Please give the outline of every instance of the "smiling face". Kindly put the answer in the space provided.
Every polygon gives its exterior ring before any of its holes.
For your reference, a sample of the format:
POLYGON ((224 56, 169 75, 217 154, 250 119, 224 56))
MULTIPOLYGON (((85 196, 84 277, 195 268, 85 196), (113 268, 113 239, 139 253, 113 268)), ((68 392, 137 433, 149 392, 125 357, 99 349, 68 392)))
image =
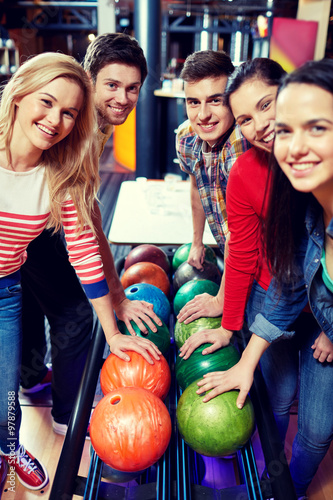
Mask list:
POLYGON ((245 82, 234 92, 230 96, 230 105, 234 116, 241 129, 243 135, 252 145, 268 152, 272 150, 274 138, 275 110, 275 102, 277 90, 277 86, 271 86, 261 80, 256 79, 252 79, 245 82))
POLYGON ((274 149, 274 153, 281 168, 288 178, 295 189, 304 192, 312 192, 320 201, 326 198, 331 201, 333 190, 333 94, 314 85, 292 83, 282 90, 278 97, 276 115, 276 137, 274 149))
POLYGON ((137 103, 141 86, 141 73, 138 67, 117 63, 112 63, 105 66, 98 72, 94 88, 94 100, 98 115, 98 126, 102 129, 107 125, 119 125, 125 122, 129 114, 135 107, 137 103))
POLYGON ((184 88, 185 92, 187 114, 192 127, 194 131, 200 138, 208 143, 212 147, 217 141, 221 137, 227 132, 234 122, 233 116, 228 107, 223 104, 222 96, 226 86, 227 80, 227 76, 222 76, 217 78, 206 78, 194 83, 185 82, 184 88))
POLYGON ((74 81, 67 78, 59 77, 49 83, 36 91, 16 100, 16 114, 13 131, 13 141, 30 153, 46 150, 53 146, 65 138, 72 130, 83 102, 83 92, 79 84, 74 81))

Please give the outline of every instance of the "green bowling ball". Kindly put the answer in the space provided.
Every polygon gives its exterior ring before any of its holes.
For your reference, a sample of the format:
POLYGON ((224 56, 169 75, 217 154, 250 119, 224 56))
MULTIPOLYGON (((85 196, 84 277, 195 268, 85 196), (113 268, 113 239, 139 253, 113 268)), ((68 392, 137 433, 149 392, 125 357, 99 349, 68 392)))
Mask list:
POLYGON ((210 280, 206 279, 200 279, 196 280, 192 280, 187 282, 179 288, 174 298, 173 307, 175 315, 177 316, 180 310, 190 301, 196 296, 204 293, 208 293, 209 295, 216 296, 219 290, 219 286, 214 282, 210 280))
POLYGON ((203 355, 202 351, 206 348, 212 345, 208 343, 205 343, 195 349, 188 359, 184 359, 178 355, 176 360, 175 371, 177 381, 182 390, 185 390, 192 382, 201 378, 207 373, 217 371, 226 371, 237 363, 240 358, 239 352, 233 344, 230 344, 217 350, 210 354, 203 355))
MULTIPOLYGON (((168 328, 163 321, 161 326, 157 325, 152 319, 157 328, 157 332, 154 332, 145 324, 149 333, 147 334, 142 333, 139 328, 134 321, 130 321, 137 336, 148 339, 156 345, 164 356, 169 349, 171 340, 170 337, 170 333, 168 328)), ((127 335, 131 335, 123 321, 119 320, 118 319, 117 324, 120 332, 127 335)))
MULTIPOLYGON (((172 263, 172 269, 174 273, 183 262, 187 261, 191 247, 192 243, 188 243, 180 246, 176 251, 173 256, 172 263)), ((216 255, 213 249, 207 245, 204 245, 206 250, 204 259, 217 265, 217 260, 216 255)))
POLYGON ((196 332, 206 329, 216 329, 221 326, 221 322, 222 316, 214 318, 206 317, 202 317, 195 320, 187 324, 183 322, 176 321, 174 332, 175 343, 179 349, 190 336, 196 332))

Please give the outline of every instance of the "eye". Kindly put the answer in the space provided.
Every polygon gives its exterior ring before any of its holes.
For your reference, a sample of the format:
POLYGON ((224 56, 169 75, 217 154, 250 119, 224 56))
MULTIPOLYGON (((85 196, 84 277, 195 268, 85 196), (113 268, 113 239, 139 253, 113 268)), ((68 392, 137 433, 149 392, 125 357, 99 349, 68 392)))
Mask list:
POLYGON ((267 102, 263 103, 262 108, 262 110, 265 110, 269 108, 272 102, 273 101, 265 101, 267 102))
POLYGON ((107 84, 110 89, 115 90, 117 88, 115 83, 111 82, 107 84))
POLYGON ((240 127, 247 125, 251 120, 251 118, 249 117, 245 117, 245 118, 240 119, 242 120, 238 120, 238 123, 240 127))
POLYGON ((314 135, 319 135, 326 131, 327 130, 325 126, 317 125, 315 125, 310 128, 310 132, 314 135))
POLYGON ((288 135, 290 132, 290 130, 286 128, 276 128, 275 131, 275 135, 276 137, 280 137, 288 135))
POLYGON ((47 99, 41 99, 42 102, 47 106, 52 106, 52 101, 47 99))
POLYGON ((211 101, 212 104, 216 104, 218 105, 222 104, 222 98, 218 97, 220 98, 215 97, 217 98, 213 98, 211 101))
POLYGON ((76 117, 76 115, 72 112, 68 110, 66 111, 64 111, 64 115, 66 115, 70 117, 71 119, 75 119, 76 117))
POLYGON ((190 107, 194 107, 200 104, 198 100, 189 100, 188 102, 187 100, 187 105, 192 106, 190 107))
POLYGON ((129 87, 129 92, 137 94, 138 92, 139 94, 140 87, 136 85, 129 87))

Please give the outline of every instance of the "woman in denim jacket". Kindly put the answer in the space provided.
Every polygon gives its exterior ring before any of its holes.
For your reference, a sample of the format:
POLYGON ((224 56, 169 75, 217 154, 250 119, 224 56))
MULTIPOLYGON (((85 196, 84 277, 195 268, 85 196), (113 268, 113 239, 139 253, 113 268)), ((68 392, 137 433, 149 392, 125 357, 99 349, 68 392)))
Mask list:
POLYGON ((216 372, 205 375, 199 383, 198 394, 211 390, 202 400, 207 401, 219 394, 235 388, 240 389, 237 405, 242 407, 253 380, 253 373, 262 355, 273 342, 290 337, 290 348, 288 352, 285 342, 274 342, 275 362, 271 373, 275 372, 275 382, 280 378, 280 385, 286 389, 286 400, 277 402, 287 419, 289 414, 291 387, 297 387, 298 373, 300 378, 298 430, 293 443, 290 469, 298 498, 303 498, 314 476, 330 445, 333 434, 333 255, 333 60, 324 60, 308 63, 284 78, 278 93, 276 112, 276 134, 274 151, 277 162, 273 166, 272 189, 269 204, 269 212, 266 222, 266 241, 268 261, 274 278, 263 300, 262 314, 258 314, 250 329, 253 333, 239 363, 226 372, 216 372), (308 324, 298 339, 288 329, 308 302, 315 318, 310 329, 308 324), (300 358, 292 346, 297 340, 299 348, 300 358))

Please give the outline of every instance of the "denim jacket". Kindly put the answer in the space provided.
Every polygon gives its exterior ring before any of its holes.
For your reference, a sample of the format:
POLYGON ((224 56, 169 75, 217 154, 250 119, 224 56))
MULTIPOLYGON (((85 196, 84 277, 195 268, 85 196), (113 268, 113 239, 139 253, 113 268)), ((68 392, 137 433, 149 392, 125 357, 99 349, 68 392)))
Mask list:
MULTIPOLYGON (((295 333, 287 329, 299 315, 308 302, 321 330, 333 343, 333 295, 324 284, 322 278, 322 268, 320 262, 324 245, 325 231, 321 206, 315 200, 308 206, 305 222, 305 235, 300 246, 297 258, 303 269, 303 274, 294 289, 284 287, 280 293, 276 289, 276 283, 273 279, 265 297, 262 313, 258 314, 250 328, 251 332, 270 342, 282 338, 289 338, 295 333)), ((326 229, 328 235, 333 239, 333 218, 326 229)))

